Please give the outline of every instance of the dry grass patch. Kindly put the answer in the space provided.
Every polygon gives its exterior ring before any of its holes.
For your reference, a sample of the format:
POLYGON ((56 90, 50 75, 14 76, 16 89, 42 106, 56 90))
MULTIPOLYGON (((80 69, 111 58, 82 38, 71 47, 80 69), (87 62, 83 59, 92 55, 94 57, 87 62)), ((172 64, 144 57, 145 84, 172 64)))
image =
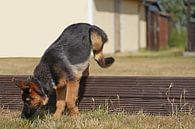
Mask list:
MULTIPOLYGON (((182 115, 160 116, 156 116, 148 115, 141 113, 136 114, 132 115, 121 112, 122 113, 110 113, 104 110, 99 109, 94 111, 85 112, 81 112, 81 117, 74 119, 64 115, 61 119, 57 120, 54 119, 51 114, 46 113, 41 117, 36 118, 30 121, 21 119, 19 111, 4 110, 0 108, 0 129, 66 129, 64 128, 73 129, 193 129, 195 126, 195 116, 190 114, 182 115)), ((153 53, 145 54, 147 55, 130 56, 129 54, 124 56, 118 55, 115 57, 116 61, 114 65, 108 69, 101 69, 92 58, 91 62, 90 71, 92 75, 153 75, 158 76, 162 75, 171 76, 195 76, 195 58, 193 57, 171 56, 161 56, 162 54, 151 56, 153 53)), ((0 74, 9 75, 19 75, 32 74, 33 70, 39 61, 39 58, 0 58, 0 74)))
MULTIPOLYGON (((175 76, 195 76, 195 58, 193 57, 186 57, 178 56, 164 57, 154 56, 148 57, 120 56, 116 56, 115 58, 116 62, 111 67, 107 69, 103 69, 98 66, 96 62, 92 59, 91 58, 90 65, 90 71, 91 75, 154 75, 175 76)), ((38 63, 39 62, 39 58, 1 58, 0 61, 0 74, 9 75, 17 75, 32 74, 33 70, 38 63)))
POLYGON ((91 61, 91 67, 90 69, 92 74, 95 75, 141 75, 153 75, 176 76, 195 76, 195 58, 189 57, 129 57, 125 56, 125 57, 115 57, 116 61, 114 65, 108 69, 104 70, 105 69, 100 69, 94 61, 91 61))
POLYGON ((72 118, 68 116, 64 115, 61 119, 55 120, 52 116, 51 114, 46 114, 42 117, 41 118, 39 117, 33 120, 24 120, 19 117, 19 112, 17 111, 4 110, 0 109, 0 115, 1 113, 0 120, 0 129, 68 129, 122 129, 193 129, 195 126, 195 118, 193 115, 187 114, 189 115, 167 116, 158 116, 146 115, 142 113, 131 115, 122 112, 120 113, 108 113, 108 112, 104 110, 98 109, 94 111, 84 112, 82 112, 80 117, 76 118, 72 118))

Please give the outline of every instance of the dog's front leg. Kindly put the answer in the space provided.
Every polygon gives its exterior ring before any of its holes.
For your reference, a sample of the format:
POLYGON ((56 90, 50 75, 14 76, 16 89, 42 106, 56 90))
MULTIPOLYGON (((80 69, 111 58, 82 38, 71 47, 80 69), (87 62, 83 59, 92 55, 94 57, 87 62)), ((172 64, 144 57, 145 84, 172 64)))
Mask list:
POLYGON ((77 106, 76 108, 76 104, 75 104, 77 97, 79 87, 80 79, 81 78, 77 79, 74 81, 69 81, 67 84, 66 100, 67 107, 69 111, 69 115, 71 116, 75 116, 79 115, 79 111, 77 106))
POLYGON ((57 100, 56 105, 56 110, 54 114, 54 117, 57 118, 61 117, 62 114, 65 108, 65 95, 66 87, 64 86, 65 87, 56 88, 56 102, 57 100))

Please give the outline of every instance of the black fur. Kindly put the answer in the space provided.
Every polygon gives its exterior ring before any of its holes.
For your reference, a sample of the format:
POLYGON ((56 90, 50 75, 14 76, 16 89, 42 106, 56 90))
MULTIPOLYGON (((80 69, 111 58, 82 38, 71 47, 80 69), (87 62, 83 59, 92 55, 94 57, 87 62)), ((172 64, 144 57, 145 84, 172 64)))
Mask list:
POLYGON ((75 82, 79 81, 83 74, 88 75, 89 61, 90 53, 93 48, 94 58, 101 67, 104 68, 109 67, 115 60, 111 57, 105 59, 102 52, 104 44, 107 40, 107 35, 99 27, 92 25, 84 23, 79 23, 71 25, 65 29, 55 42, 46 50, 41 59, 39 63, 36 67, 34 71, 33 75, 29 80, 16 83, 21 90, 23 90, 22 98, 24 103, 22 114, 22 118, 28 118, 32 116, 36 111, 38 109, 42 106, 47 104, 50 95, 54 88, 59 89, 63 87, 69 82, 75 82))
POLYGON ((71 65, 74 65, 82 63, 88 60, 90 56, 92 45, 90 38, 90 32, 95 31, 102 37, 103 42, 107 42, 107 36, 104 32, 103 30, 96 26, 84 23, 77 23, 79 24, 75 24, 71 25, 64 30, 60 36, 46 51, 42 57, 39 64, 37 66, 34 71, 34 77, 41 81, 45 86, 48 91, 48 92, 52 92, 53 86, 56 86, 61 75, 65 73, 67 75, 67 79, 71 80, 75 79, 75 76, 72 70, 71 65), (56 70, 53 66, 56 66, 60 69, 56 70))

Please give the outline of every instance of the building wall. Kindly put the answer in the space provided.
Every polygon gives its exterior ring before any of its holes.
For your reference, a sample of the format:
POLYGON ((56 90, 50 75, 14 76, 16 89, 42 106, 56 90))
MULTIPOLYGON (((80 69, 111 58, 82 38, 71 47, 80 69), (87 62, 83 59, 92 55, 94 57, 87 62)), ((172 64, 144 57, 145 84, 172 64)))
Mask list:
POLYGON ((133 51, 137 51, 138 49, 138 27, 139 23, 138 18, 139 18, 138 13, 138 2, 136 1, 122 0, 121 7, 121 51, 124 52, 133 51))
POLYGON ((114 5, 113 0, 94 0, 93 5, 93 24, 94 24, 100 27, 107 33, 108 37, 108 41, 105 45, 104 47, 104 51, 107 53, 114 53, 114 5))
POLYGON ((87 8, 87 0, 73 0, 69 1, 61 0, 56 1, 50 0, 33 0, 29 1, 25 0, 2 0, 0 3, 0 56, 3 57, 38 57, 42 55, 45 50, 61 33, 65 27, 73 23, 78 22, 87 22, 88 17, 87 8))
POLYGON ((0 57, 40 57, 49 45, 53 43, 61 33, 64 29, 64 28, 73 23, 82 22, 86 22, 94 24, 100 27, 107 33, 109 41, 104 48, 105 53, 115 53, 115 36, 119 33, 120 49, 121 52, 137 51, 141 48, 146 47, 146 26, 144 16, 145 11, 143 5, 141 5, 139 0, 120 0, 119 23, 120 30, 116 34, 115 30, 115 24, 116 22, 114 0, 73 0, 69 1, 61 0, 56 1, 40 0, 27 1, 25 0, 19 0, 15 1, 11 0, 0 1, 0 20, 1 18, 0 27, 0 57))
MULTIPOLYGON (((138 48, 144 48, 146 45, 146 31, 145 12, 144 7, 139 0, 121 0, 119 5, 120 11, 119 10, 120 20, 120 28, 119 32, 120 36, 120 43, 121 49, 120 47, 120 52, 124 52, 137 51, 140 49, 138 48)), ((113 20, 116 20, 114 16, 116 12, 115 13, 114 6, 114 0, 94 0, 93 7, 93 23, 103 28, 108 35, 109 40, 108 44, 105 45, 105 47, 104 51, 107 53, 114 53, 115 51, 115 38, 116 34, 118 34, 115 30, 115 21, 113 20)))
POLYGON ((146 48, 147 39, 146 30, 146 18, 145 9, 144 5, 140 4, 139 7, 139 22, 140 28, 138 29, 140 29, 139 33, 140 31, 140 36, 138 37, 140 44, 140 48, 146 48))

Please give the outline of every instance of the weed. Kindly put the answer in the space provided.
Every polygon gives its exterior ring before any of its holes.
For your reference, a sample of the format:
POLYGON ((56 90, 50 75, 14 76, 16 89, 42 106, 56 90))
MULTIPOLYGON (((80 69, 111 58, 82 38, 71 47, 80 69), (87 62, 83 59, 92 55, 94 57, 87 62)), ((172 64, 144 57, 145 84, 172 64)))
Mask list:
POLYGON ((171 96, 171 89, 174 88, 174 84, 172 83, 171 83, 168 88, 166 93, 165 94, 167 98, 168 103, 171 105, 171 115, 175 116, 175 115, 177 116, 179 114, 185 114, 192 115, 192 110, 194 105, 193 104, 189 104, 186 100, 186 92, 185 87, 183 90, 180 96, 179 103, 175 101, 177 100, 175 98, 171 96))

